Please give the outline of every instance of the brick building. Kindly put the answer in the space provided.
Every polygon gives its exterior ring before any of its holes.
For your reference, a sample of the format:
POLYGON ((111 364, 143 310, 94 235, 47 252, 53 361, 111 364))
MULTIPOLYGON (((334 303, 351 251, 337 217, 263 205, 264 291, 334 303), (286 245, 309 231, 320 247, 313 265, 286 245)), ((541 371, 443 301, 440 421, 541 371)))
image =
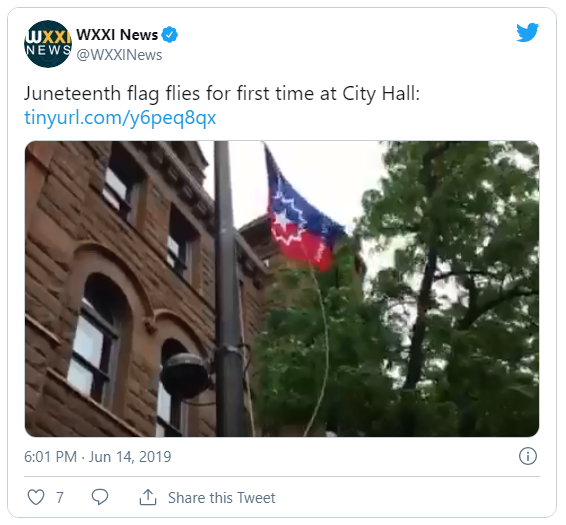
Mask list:
MULTIPOLYGON (((196 142, 33 142, 25 150, 26 203, 25 355, 26 379, 25 392, 26 430, 35 436, 215 436, 214 391, 207 391, 189 404, 171 398, 159 384, 160 365, 173 354, 190 351, 208 359, 214 346, 214 204, 202 186, 206 162, 196 142)), ((240 283, 245 340, 249 341, 259 329, 263 290, 269 270, 261 260, 270 254, 256 255, 242 236, 238 235, 238 275, 240 283)))

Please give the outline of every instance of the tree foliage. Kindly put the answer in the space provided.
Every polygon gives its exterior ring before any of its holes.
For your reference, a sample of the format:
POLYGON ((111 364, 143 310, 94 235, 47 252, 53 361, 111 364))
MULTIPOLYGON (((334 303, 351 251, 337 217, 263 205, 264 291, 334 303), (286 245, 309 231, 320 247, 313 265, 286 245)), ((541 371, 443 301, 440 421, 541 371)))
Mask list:
POLYGON ((319 294, 308 269, 282 270, 271 290, 274 297, 293 299, 276 302, 266 315, 265 330, 254 346, 259 417, 264 428, 274 431, 286 424, 306 424, 315 408, 324 373, 325 335, 328 331, 330 346, 330 374, 318 421, 342 435, 403 436, 531 436, 538 431, 538 281, 539 255, 538 148, 529 142, 390 142, 383 160, 388 174, 362 196, 363 212, 357 223, 357 234, 373 246, 373 258, 379 261, 392 254, 392 262, 367 279, 363 296, 353 272, 353 243, 340 247, 334 271, 316 275, 328 323, 325 329, 319 294))

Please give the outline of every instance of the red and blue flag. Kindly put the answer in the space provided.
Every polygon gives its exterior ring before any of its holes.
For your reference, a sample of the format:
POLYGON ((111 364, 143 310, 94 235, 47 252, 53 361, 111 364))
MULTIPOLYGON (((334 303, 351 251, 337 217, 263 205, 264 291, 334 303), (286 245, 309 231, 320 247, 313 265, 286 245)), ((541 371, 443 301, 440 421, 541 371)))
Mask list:
POLYGON ((302 197, 283 176, 270 150, 264 144, 268 176, 269 197, 268 212, 270 217, 272 238, 278 243, 283 255, 290 259, 304 261, 312 264, 320 271, 328 270, 332 266, 333 258, 333 250, 336 242, 345 232, 343 227, 321 212, 302 197))

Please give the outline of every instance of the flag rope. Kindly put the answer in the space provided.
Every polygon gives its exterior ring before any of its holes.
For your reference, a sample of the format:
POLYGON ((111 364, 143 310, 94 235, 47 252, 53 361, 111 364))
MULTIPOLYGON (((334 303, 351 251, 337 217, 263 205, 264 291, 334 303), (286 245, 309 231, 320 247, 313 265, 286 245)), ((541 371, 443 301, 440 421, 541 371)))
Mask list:
MULTIPOLYGON (((330 357, 329 331, 326 310, 324 305, 324 301, 319 283, 316 277, 312 263, 308 261, 310 273, 315 285, 320 305, 324 329, 325 349, 325 371, 321 388, 317 403, 310 420, 302 437, 307 437, 313 425, 322 404, 325 394, 329 375, 330 357)), ((307 255, 303 245, 301 242, 301 246, 307 255)))
POLYGON ((255 424, 254 420, 252 399, 248 368, 250 358, 248 349, 245 343, 245 327, 243 311, 242 291, 240 286, 238 286, 238 295, 239 305, 240 327, 242 342, 242 346, 244 354, 244 373, 245 377, 247 398, 248 398, 249 414, 252 431, 252 437, 256 437, 255 432, 255 424))

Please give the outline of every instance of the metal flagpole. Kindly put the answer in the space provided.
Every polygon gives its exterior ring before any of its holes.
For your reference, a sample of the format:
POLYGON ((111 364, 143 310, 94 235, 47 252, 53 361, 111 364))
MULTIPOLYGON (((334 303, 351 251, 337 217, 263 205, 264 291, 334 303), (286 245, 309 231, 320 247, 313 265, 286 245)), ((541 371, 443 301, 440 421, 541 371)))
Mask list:
POLYGON ((236 294, 238 289, 236 275, 236 248, 231 189, 228 141, 215 141, 214 146, 215 176, 215 289, 216 335, 215 367, 216 377, 216 413, 217 437, 237 437, 245 435, 244 413, 243 362, 240 346, 241 342, 239 304, 236 294))

